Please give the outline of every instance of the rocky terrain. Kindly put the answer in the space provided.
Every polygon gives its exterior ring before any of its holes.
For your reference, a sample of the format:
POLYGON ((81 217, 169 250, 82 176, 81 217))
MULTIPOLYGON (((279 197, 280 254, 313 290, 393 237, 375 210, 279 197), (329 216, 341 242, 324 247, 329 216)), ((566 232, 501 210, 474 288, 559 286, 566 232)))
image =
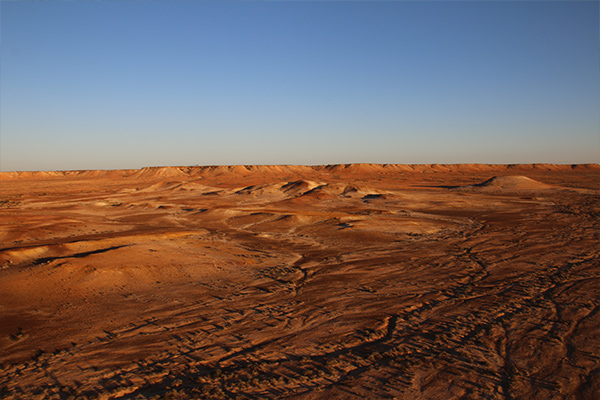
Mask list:
POLYGON ((167 167, 106 171, 0 172, 0 398, 9 399, 534 399, 594 399, 600 392, 600 167, 596 165, 392 165, 352 164, 321 166, 255 166, 167 167))

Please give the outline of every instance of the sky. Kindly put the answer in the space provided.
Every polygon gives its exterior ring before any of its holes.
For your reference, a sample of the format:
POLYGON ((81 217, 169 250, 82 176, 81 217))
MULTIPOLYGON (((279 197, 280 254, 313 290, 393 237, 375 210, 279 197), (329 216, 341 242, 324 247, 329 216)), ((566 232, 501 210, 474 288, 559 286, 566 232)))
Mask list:
POLYGON ((153 0, 0 1, 0 171, 140 168, 145 166, 184 165, 386 163, 600 163, 600 14, 598 1, 238 1, 153 0))

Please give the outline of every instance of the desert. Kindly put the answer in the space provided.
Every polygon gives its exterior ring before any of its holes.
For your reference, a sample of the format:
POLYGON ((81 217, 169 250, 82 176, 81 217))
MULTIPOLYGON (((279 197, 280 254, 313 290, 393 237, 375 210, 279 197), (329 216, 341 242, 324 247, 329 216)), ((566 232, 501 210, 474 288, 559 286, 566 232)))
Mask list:
POLYGON ((600 391, 600 168, 599 164, 428 165, 377 164, 283 165, 156 167, 131 170, 0 172, 0 399, 595 399, 600 391))

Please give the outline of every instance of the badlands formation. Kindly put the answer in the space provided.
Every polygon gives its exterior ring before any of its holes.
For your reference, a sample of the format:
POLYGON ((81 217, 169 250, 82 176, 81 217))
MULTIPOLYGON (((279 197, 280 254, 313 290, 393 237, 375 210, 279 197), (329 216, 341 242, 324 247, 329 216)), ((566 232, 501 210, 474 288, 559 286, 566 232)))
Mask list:
POLYGON ((0 173, 0 399, 593 399, 600 393, 600 167, 596 165, 386 165, 354 164, 323 166, 150 167, 139 170, 0 173))

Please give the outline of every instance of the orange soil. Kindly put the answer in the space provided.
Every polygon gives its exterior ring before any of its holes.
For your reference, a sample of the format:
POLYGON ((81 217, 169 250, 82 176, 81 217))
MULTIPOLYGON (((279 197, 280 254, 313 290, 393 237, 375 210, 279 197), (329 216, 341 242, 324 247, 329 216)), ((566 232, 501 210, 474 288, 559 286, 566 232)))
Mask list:
POLYGON ((324 166, 258 166, 164 167, 110 171, 0 172, 0 399, 282 398, 305 399, 507 399, 592 398, 600 392, 600 276, 599 271, 600 165, 387 165, 353 164, 324 166))

